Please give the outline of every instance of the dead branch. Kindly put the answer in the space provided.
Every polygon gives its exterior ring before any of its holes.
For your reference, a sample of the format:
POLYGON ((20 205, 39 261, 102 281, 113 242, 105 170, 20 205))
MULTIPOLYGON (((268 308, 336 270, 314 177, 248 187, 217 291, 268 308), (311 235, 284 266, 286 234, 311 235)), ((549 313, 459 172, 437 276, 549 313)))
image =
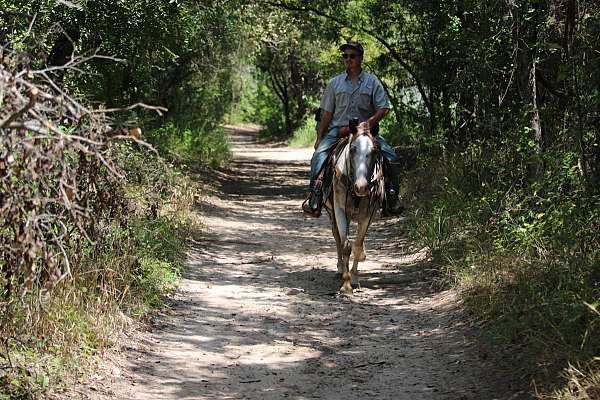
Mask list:
POLYGON ((138 108, 143 108, 156 111, 160 116, 164 115, 160 112, 167 112, 168 110, 167 108, 159 106, 152 106, 139 102, 134 104, 127 107, 119 108, 103 109, 99 109, 92 112, 97 113, 109 113, 129 111, 138 108))
MULTIPOLYGON (((0 163, 0 248, 7 271, 0 275, 0 290, 18 299, 35 288, 49 290, 59 282, 75 275, 73 262, 74 250, 86 242, 95 243, 103 241, 103 229, 115 222, 125 221, 126 193, 123 185, 126 174, 119 165, 118 156, 127 146, 116 146, 120 143, 132 141, 156 154, 156 150, 141 140, 140 128, 124 129, 113 129, 108 113, 132 110, 139 107, 154 110, 160 114, 165 108, 139 103, 119 109, 93 110, 82 104, 53 80, 52 72, 57 70, 80 71, 78 67, 95 58, 121 60, 96 54, 84 57, 73 56, 65 65, 32 71, 11 60, 11 54, 0 48, 3 55, 0 77, 0 163)), ((3 315, 10 303, 0 303, 0 315, 3 315)))
POLYGON ((79 66, 84 64, 92 60, 97 59, 109 60, 117 62, 125 62, 125 60, 114 57, 94 53, 93 55, 89 56, 75 56, 70 59, 66 64, 57 66, 53 66, 38 70, 24 70, 16 74, 16 78, 20 78, 27 74, 31 76, 36 75, 45 75, 49 72, 65 70, 75 70, 79 72, 84 73, 84 71, 78 69, 79 66))
POLYGON ((33 107, 36 102, 39 91, 36 87, 32 87, 29 91, 29 102, 22 108, 16 112, 12 114, 4 121, 0 124, 0 128, 4 128, 7 125, 14 121, 31 108, 33 107))

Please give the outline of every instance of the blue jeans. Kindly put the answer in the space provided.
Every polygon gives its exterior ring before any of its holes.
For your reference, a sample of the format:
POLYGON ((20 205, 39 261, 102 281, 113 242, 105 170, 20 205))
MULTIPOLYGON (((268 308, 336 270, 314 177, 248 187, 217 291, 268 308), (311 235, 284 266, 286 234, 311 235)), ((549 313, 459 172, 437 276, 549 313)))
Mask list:
MULTIPOLYGON (((310 179, 309 188, 311 192, 315 190, 315 181, 325 162, 333 146, 337 143, 338 135, 338 128, 336 127, 330 129, 320 142, 313 155, 311 161, 310 179)), ((398 193, 398 176, 397 157, 393 148, 387 144, 381 136, 377 136, 376 139, 384 157, 387 162, 386 165, 388 189, 393 189, 398 193)))

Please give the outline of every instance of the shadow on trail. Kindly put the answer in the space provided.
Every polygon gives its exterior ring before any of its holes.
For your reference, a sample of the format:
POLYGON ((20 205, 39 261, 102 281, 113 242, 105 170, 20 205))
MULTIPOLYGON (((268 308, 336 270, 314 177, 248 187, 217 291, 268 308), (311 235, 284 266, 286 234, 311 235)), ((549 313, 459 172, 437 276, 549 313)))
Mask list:
MULTIPOLYGON (((308 271, 314 278, 304 291, 293 295, 300 304, 290 302, 287 282, 294 283, 298 273, 282 274, 277 264, 261 265, 261 273, 274 272, 280 280, 265 282, 259 276, 241 276, 224 264, 220 275, 196 273, 191 278, 214 285, 233 287, 230 296, 224 296, 227 306, 211 303, 209 289, 203 296, 177 302, 171 311, 178 316, 176 322, 162 326, 162 346, 221 355, 224 362, 216 363, 203 373, 163 358, 159 364, 141 362, 138 371, 150 381, 158 378, 164 381, 159 393, 168 393, 177 398, 284 398, 305 399, 364 398, 366 387, 375 398, 417 399, 466 399, 501 398, 498 393, 483 393, 478 386, 481 371, 469 371, 469 365, 460 363, 464 358, 464 337, 460 329, 440 329, 439 317, 430 314, 430 310, 392 309, 386 305, 332 296, 339 286, 339 278, 330 271, 308 271), (272 288, 284 290, 263 303, 261 312, 247 312, 243 304, 248 301, 258 302, 253 297, 272 288), (390 382, 401 380, 401 393, 396 397, 389 397, 389 392, 379 393, 378 388, 388 387, 390 382), (431 363, 451 368, 451 375, 433 377, 427 368, 431 363), (470 387, 463 385, 457 390, 452 379, 464 374, 472 376, 470 387), (433 354, 440 341, 444 342, 444 354, 433 354), (200 337, 189 332, 201 333, 200 337), (431 359, 424 363, 423 358, 431 359)), ((398 285, 386 287, 375 296, 376 301, 396 298, 401 294, 406 303, 417 301, 423 293, 398 285)), ((395 307, 402 307, 402 303, 395 302, 395 307)))

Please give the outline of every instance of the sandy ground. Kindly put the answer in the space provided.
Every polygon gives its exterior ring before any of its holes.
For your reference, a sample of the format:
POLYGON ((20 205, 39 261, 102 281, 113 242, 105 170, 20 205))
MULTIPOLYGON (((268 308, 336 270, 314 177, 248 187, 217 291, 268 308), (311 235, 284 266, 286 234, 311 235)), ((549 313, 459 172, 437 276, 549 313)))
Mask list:
POLYGON ((229 169, 218 172, 214 195, 204 198, 200 206, 207 227, 200 241, 192 241, 180 288, 168 313, 158 317, 147 332, 139 332, 122 351, 122 358, 93 377, 79 393, 79 398, 98 399, 405 399, 529 399, 528 395, 517 389, 510 371, 497 367, 497 356, 479 347, 473 329, 467 323, 453 291, 435 291, 431 289, 432 272, 423 254, 413 252, 402 234, 402 218, 380 219, 373 224, 366 241, 367 260, 359 265, 361 287, 350 297, 337 295, 342 279, 336 275, 335 246, 327 216, 316 219, 306 219, 299 209, 307 181, 311 149, 302 150, 257 144, 255 130, 239 127, 232 136, 235 158, 229 169))

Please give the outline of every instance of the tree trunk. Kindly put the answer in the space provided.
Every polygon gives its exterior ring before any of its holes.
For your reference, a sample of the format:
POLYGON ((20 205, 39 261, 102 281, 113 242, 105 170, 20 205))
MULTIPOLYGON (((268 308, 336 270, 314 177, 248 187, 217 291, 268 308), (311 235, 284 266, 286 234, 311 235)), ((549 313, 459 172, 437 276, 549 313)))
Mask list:
POLYGON ((533 158, 531 159, 529 167, 529 178, 536 180, 541 178, 543 174, 543 161, 541 158, 543 147, 543 140, 542 123, 540 117, 538 104, 536 66, 534 61, 531 65, 530 82, 530 90, 531 96, 530 103, 532 107, 531 118, 532 138, 535 144, 535 153, 533 158))
POLYGON ((539 179, 543 172, 543 165, 541 155, 543 147, 543 137, 542 122, 540 117, 539 108, 537 82, 537 70, 535 62, 535 55, 530 51, 531 45, 537 43, 538 37, 537 32, 534 32, 523 39, 520 29, 521 25, 521 21, 518 7, 515 3, 509 2, 509 10, 514 22, 512 34, 517 53, 517 80, 518 90, 523 104, 530 109, 530 118, 531 138, 535 145, 533 156, 530 158, 528 168, 528 177, 533 180, 539 179))

